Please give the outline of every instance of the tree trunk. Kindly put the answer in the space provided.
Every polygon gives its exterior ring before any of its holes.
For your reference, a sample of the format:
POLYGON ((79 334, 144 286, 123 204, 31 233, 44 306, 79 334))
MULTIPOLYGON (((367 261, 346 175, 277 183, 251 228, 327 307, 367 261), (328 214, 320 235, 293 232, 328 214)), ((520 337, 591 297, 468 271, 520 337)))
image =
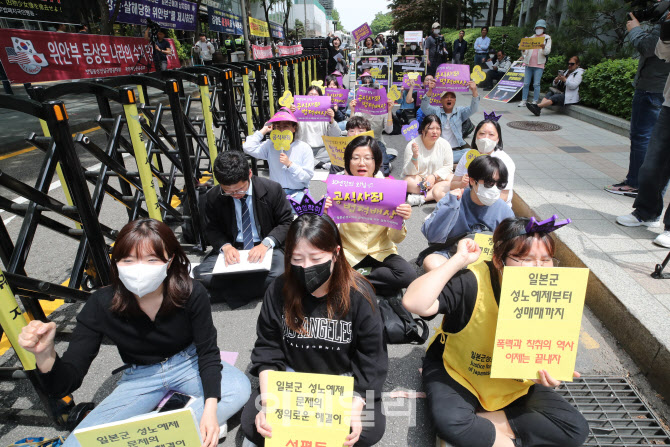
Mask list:
MULTIPOLYGON (((289 26, 288 27, 290 11, 292 5, 292 1, 287 1, 286 4, 286 8, 284 22, 284 32, 288 34, 289 26)), ((285 36, 285 40, 287 41, 289 36, 285 36)))
POLYGON ((501 23, 502 26, 507 26, 507 20, 508 14, 507 10, 508 0, 504 0, 502 9, 503 15, 501 23))
POLYGON ((460 0, 457 2, 456 25, 456 29, 460 29, 461 25, 461 19, 462 5, 462 1, 460 0))
POLYGON ((517 4, 517 0, 509 0, 509 5, 508 5, 506 17, 507 17, 507 22, 504 24, 508 26, 511 25, 511 21, 512 21, 517 4))
POLYGON ((493 2, 492 22, 492 26, 496 26, 496 23, 499 6, 499 0, 492 0, 493 2))
POLYGON ((487 13, 487 17, 486 26, 489 26, 489 28, 492 24, 492 11, 495 0, 489 0, 489 4, 487 13))

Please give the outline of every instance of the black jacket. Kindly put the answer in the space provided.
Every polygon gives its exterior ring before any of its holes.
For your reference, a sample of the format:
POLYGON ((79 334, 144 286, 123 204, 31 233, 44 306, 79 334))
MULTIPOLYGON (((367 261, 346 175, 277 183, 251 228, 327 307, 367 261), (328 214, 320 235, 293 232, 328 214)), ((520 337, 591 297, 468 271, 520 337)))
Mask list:
POLYGON ((460 54, 461 61, 463 61, 465 57, 465 53, 467 52, 468 43, 466 42, 464 38, 462 42, 458 39, 456 39, 453 43, 453 55, 460 54))
MULTIPOLYGON (((261 239, 268 237, 273 238, 277 247, 281 247, 284 243, 290 225, 293 220, 291 208, 284 191, 280 184, 268 179, 252 176, 252 185, 253 213, 258 233, 261 239)), ((238 232, 234 201, 233 197, 221 195, 221 187, 216 186, 207 193, 205 211, 207 219, 206 234, 209 241, 216 251, 227 243, 235 244, 238 232)))

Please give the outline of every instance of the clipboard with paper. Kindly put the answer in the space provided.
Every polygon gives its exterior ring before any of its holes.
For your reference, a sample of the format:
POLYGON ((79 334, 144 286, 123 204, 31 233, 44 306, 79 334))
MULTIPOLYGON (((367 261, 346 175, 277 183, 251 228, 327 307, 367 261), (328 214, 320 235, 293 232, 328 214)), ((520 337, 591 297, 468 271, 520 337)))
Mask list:
POLYGON ((273 251, 270 247, 267 251, 262 261, 254 263, 248 261, 248 255, 250 250, 239 250, 239 254, 240 262, 234 264, 226 265, 224 256, 221 252, 217 259, 215 266, 210 274, 217 275, 236 273, 238 273, 270 271, 273 251))

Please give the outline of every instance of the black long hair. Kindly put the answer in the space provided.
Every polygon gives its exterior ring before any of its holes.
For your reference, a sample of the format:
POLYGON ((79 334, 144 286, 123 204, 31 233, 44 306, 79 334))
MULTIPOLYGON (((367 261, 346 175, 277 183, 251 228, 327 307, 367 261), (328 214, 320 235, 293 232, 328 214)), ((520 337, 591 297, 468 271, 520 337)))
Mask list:
POLYGON ((475 128, 473 133, 473 137, 471 146, 473 149, 477 149, 476 143, 477 135, 478 131, 480 130, 482 126, 486 124, 490 124, 494 125, 498 134, 499 139, 493 151, 503 150, 503 142, 501 126, 496 120, 486 119, 479 122, 475 128))
POLYGON ((353 153, 358 147, 369 147, 372 153, 375 163, 375 169, 373 175, 376 175, 382 163, 382 152, 375 138, 366 135, 360 135, 355 138, 349 143, 345 149, 343 158, 344 160, 344 166, 345 170, 348 175, 353 175, 350 170, 350 164, 353 153))

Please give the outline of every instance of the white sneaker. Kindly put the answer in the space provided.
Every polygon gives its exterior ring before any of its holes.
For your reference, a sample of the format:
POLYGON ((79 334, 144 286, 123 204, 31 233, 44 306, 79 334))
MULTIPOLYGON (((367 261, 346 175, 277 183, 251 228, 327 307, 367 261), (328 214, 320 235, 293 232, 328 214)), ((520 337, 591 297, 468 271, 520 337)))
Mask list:
POLYGON ((650 221, 642 221, 632 213, 625 215, 616 217, 616 222, 621 225, 629 227, 648 226, 646 227, 654 228, 660 226, 660 220, 650 221))
POLYGON ((653 242, 658 245, 666 248, 670 248, 670 230, 666 231, 656 237, 653 242))
POLYGON ((425 197, 421 194, 409 194, 407 198, 407 203, 411 206, 420 206, 424 204, 426 200, 425 201, 425 197))
POLYGON ((225 424, 220 425, 220 428, 219 439, 222 439, 226 437, 227 433, 227 423, 223 423, 225 424))
POLYGON ((526 101, 522 101, 516 106, 519 107, 525 107, 526 105, 526 101))

